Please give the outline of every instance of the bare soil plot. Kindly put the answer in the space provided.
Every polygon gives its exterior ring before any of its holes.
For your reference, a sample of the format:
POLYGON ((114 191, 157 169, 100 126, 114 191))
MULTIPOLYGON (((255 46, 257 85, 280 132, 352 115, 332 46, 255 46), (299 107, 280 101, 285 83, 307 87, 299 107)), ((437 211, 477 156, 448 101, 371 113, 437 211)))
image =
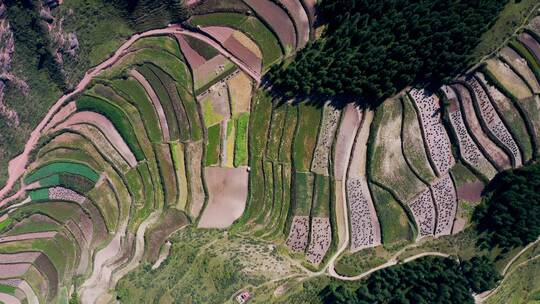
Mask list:
POLYGON ((191 66, 192 70, 196 70, 197 69, 206 62, 206 59, 203 57, 195 50, 189 45, 184 36, 185 35, 178 34, 174 36, 176 37, 176 38, 179 43, 181 50, 189 65, 191 66))
POLYGON ((205 195, 202 183, 202 174, 201 170, 202 160, 202 141, 191 143, 186 143, 186 157, 189 161, 187 164, 187 171, 189 190, 189 214, 196 218, 199 214, 202 208, 204 203, 205 195))
POLYGON ((467 82, 474 93, 474 106, 483 122, 487 128, 487 132, 491 133, 492 137, 499 142, 500 146, 511 156, 513 165, 516 166, 521 166, 522 162, 521 154, 515 141, 502 121, 492 104, 487 93, 480 83, 476 78, 470 78, 467 82))
POLYGON ((47 239, 55 237, 58 233, 57 231, 49 231, 45 232, 41 232, 27 233, 11 236, 1 236, 0 239, 0 244, 18 241, 30 240, 39 239, 47 239))
POLYGON ((526 60, 510 47, 505 47, 500 51, 499 55, 507 61, 527 82, 532 89, 535 94, 540 93, 540 85, 534 74, 528 64, 526 60))
POLYGON ((233 63, 222 55, 218 55, 213 58, 207 61, 203 64, 193 71, 194 77, 195 89, 198 90, 202 88, 206 85, 213 82, 227 72, 235 67, 233 63))
POLYGON ((348 166, 347 171, 347 178, 361 177, 366 174, 367 157, 370 157, 367 144, 370 136, 370 133, 374 116, 374 112, 371 110, 363 110, 362 112, 358 112, 360 121, 361 120, 359 128, 354 139, 353 147, 351 152, 349 168, 348 166))
POLYGON ((206 95, 204 99, 200 100, 202 111, 204 121, 207 128, 223 121, 224 120, 229 119, 231 115, 230 111, 229 100, 228 96, 227 87, 225 83, 220 83, 215 85, 210 89, 208 94, 206 95))
POLYGON ((330 160, 331 149, 334 139, 336 130, 340 119, 341 111, 329 104, 325 104, 323 111, 323 116, 314 153, 311 166, 311 171, 320 174, 327 176, 329 175, 328 168, 330 160))
POLYGON ((522 159, 524 162, 532 158, 533 153, 533 149, 526 123, 510 99, 500 92, 498 88, 492 85, 485 78, 483 74, 478 73, 477 75, 480 82, 487 90, 491 98, 494 107, 507 127, 514 140, 519 147, 521 153, 522 159))
POLYGON ((455 110, 449 114, 450 122, 454 131, 454 134, 458 140, 459 153, 462 159, 470 165, 475 168, 486 177, 489 179, 493 178, 497 172, 495 168, 484 156, 476 144, 471 137, 463 120, 459 106, 459 102, 455 93, 451 87, 445 87, 445 92, 452 92, 453 95, 446 94, 446 96, 454 106, 455 110))
POLYGON ((244 168, 222 168, 210 167, 205 169, 205 179, 208 191, 209 198, 207 206, 201 216, 198 227, 203 228, 225 228, 231 225, 237 219, 241 216, 244 210, 248 192, 248 180, 249 172, 244 168))
POLYGON ((231 36, 235 39, 245 47, 251 52, 258 58, 262 60, 263 56, 262 52, 258 44, 244 33, 238 30, 235 30, 231 36))
POLYGON ((431 182, 436 176, 436 175, 432 168, 427 155, 426 154, 426 149, 424 141, 422 137, 422 130, 420 126, 416 110, 409 98, 406 96, 401 99, 403 110, 402 136, 403 146, 403 152, 405 159, 407 159, 411 167, 424 181, 431 182))
POLYGON ((49 129, 54 127, 59 123, 63 121, 68 117, 73 114, 76 110, 76 104, 73 100, 61 108, 51 119, 44 128, 44 130, 49 130, 49 129))
POLYGON ((232 112, 232 116, 235 117, 241 113, 249 112, 250 108, 251 100, 252 88, 253 88, 251 79, 244 73, 241 72, 235 75, 235 76, 228 80, 227 84, 229 93, 232 112))
POLYGON ((311 23, 313 23, 315 19, 316 13, 316 8, 317 0, 301 0, 306 8, 309 18, 310 16, 311 23))
POLYGON ((170 141, 170 134, 166 115, 159 99, 156 93, 150 84, 141 73, 134 69, 129 72, 143 87, 152 102, 155 111, 156 111, 161 129, 163 136, 163 141, 170 141))
POLYGON ((174 208, 169 208, 161 216, 157 224, 147 230, 145 237, 146 253, 145 251, 146 258, 150 263, 154 263, 157 259, 160 251, 160 249, 167 239, 171 234, 189 223, 189 220, 184 213, 174 208))
POLYGON ((470 202, 479 202, 481 199, 482 191, 484 188, 484 184, 480 181, 475 181, 477 182, 473 182, 467 183, 462 185, 457 188, 457 195, 459 200, 462 200, 470 202))
POLYGON ((436 213, 435 208, 430 189, 427 189, 411 201, 408 204, 417 225, 418 231, 418 238, 433 235, 435 229, 436 213))
POLYGON ((309 216, 294 216, 292 222, 291 228, 286 241, 286 244, 289 249, 294 252, 304 252, 308 243, 309 231, 309 216))
POLYGON ((310 27, 309 19, 305 10, 300 1, 302 0, 280 0, 281 4, 284 5, 287 10, 292 17, 296 30, 298 43, 297 48, 303 48, 307 43, 309 41, 310 27))
POLYGON ((83 111, 74 114, 64 122, 53 129, 54 131, 69 127, 73 125, 85 123, 92 125, 99 129, 109 140, 116 150, 120 152, 129 164, 132 167, 136 166, 137 162, 133 154, 125 142, 112 123, 104 116, 95 112, 83 111))
MULTIPOLYGON (((410 200, 426 187, 414 174, 410 169, 402 153, 401 144, 401 103, 395 99, 386 101, 378 109, 375 117, 372 135, 373 146, 370 156, 370 167, 371 173, 370 178, 391 189, 396 193, 399 199, 406 202, 410 200)), ((355 163, 351 162, 351 166, 355 163)))
POLYGON ((330 221, 328 217, 313 217, 311 220, 311 226, 310 241, 306 251, 307 261, 315 265, 319 265, 323 259, 330 246, 332 237, 330 221))
POLYGON ((438 175, 441 175, 447 172, 455 162, 451 152, 451 148, 449 139, 445 129, 442 123, 441 114, 441 108, 438 97, 434 93, 423 90, 412 89, 409 93, 418 110, 423 134, 428 150, 428 156, 435 168, 434 168, 438 175))
POLYGON ((434 182, 431 187, 437 212, 437 226, 435 230, 435 235, 447 235, 451 234, 455 216, 457 209, 457 195, 452 181, 449 175, 447 175, 434 182))
POLYGON ((378 219, 369 190, 366 180, 363 178, 351 178, 346 181, 346 186, 347 200, 349 208, 349 214, 351 234, 350 250, 353 252, 369 247, 377 246, 381 244, 381 233, 378 219))
POLYGON ((262 58, 252 51, 238 40, 234 37, 237 36, 233 34, 226 40, 223 43, 224 48, 230 52, 234 56, 241 61, 252 70, 256 73, 260 75, 262 68, 262 58))
POLYGON ((344 110, 334 146, 334 158, 333 162, 334 170, 334 176, 336 180, 340 181, 345 178, 348 165, 352 149, 358 128, 359 128, 361 121, 358 111, 353 104, 348 104, 344 110))
POLYGON ((458 94, 465 119, 464 120, 465 124, 470 132, 471 136, 477 143, 479 148, 483 151, 485 156, 495 165, 497 170, 508 169, 511 165, 508 155, 491 140, 483 131, 474 108, 473 102, 468 88, 460 84, 457 84, 452 86, 458 94))
POLYGON ((277 35, 286 52, 289 53, 296 48, 296 36, 294 26, 290 18, 284 10, 276 4, 269 0, 244 0, 266 23, 270 25, 273 30, 277 35))
POLYGON ((518 37, 518 40, 524 44, 527 48, 535 57, 538 63, 539 61, 540 63, 540 43, 533 37, 529 34, 525 32, 518 37))
POLYGON ((499 82, 508 90, 515 96, 519 99, 527 98, 532 96, 532 93, 526 83, 505 63, 499 60, 494 59, 490 59, 486 61, 487 66, 486 67, 489 72, 496 77, 499 82))

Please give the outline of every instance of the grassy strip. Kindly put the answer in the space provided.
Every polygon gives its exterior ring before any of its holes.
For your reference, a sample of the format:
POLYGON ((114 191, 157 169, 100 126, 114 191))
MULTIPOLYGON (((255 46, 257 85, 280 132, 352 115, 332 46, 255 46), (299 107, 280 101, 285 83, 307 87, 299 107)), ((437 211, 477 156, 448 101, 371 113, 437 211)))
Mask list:
POLYGON ((153 72, 152 65, 147 63, 141 66, 137 67, 137 69, 148 81, 152 87, 152 88, 158 97, 159 101, 163 108, 166 118, 171 140, 178 140, 180 136, 180 132, 178 126, 175 114, 170 97, 169 96, 166 89, 161 82, 157 75, 153 72))
POLYGON ((179 58, 183 58, 178 44, 176 40, 171 37, 167 35, 162 36, 145 37, 136 41, 129 49, 150 48, 159 48, 165 50, 171 54, 179 58))
POLYGON ((88 198, 93 202, 103 216, 104 221, 108 231, 116 231, 117 226, 117 222, 119 215, 119 203, 113 191, 108 183, 103 183, 87 193, 88 198))
POLYGON ((292 147, 294 138, 295 130, 295 126, 297 125, 298 111, 298 107, 292 106, 287 105, 287 113, 285 121, 283 125, 288 127, 284 128, 282 137, 280 141, 279 154, 279 161, 286 163, 291 163, 291 159, 292 147))
POLYGON ((203 134, 201 124, 197 107, 197 103, 195 99, 191 93, 183 87, 177 84, 177 90, 181 99, 183 103, 190 126, 190 133, 192 141, 197 141, 201 139, 203 134))
POLYGON ((208 140, 206 146, 205 166, 210 166, 219 164, 220 147, 221 131, 221 127, 220 123, 215 125, 208 128, 207 136, 208 134, 208 140))
POLYGON ((483 71, 487 82, 491 84, 504 95, 510 96, 508 100, 498 100, 492 97, 487 89, 481 81, 478 82, 486 89, 486 92, 493 102, 493 106, 518 146, 523 158, 524 163, 533 157, 533 142, 531 142, 531 137, 528 132, 526 124, 523 120, 526 119, 525 115, 521 116, 519 110, 515 108, 516 103, 511 100, 520 100, 503 86, 492 72, 484 66, 483 71))
POLYGON ((212 126, 221 122, 224 118, 221 114, 216 113, 214 110, 214 101, 210 95, 209 95, 202 101, 201 105, 203 116, 205 126, 208 128, 212 126))
POLYGON ((8 285, 0 284, 0 293, 8 294, 13 295, 15 294, 16 288, 12 286, 8 285))
POLYGON ((176 90, 177 85, 171 77, 161 69, 154 65, 148 65, 159 79, 166 90, 171 102, 171 105, 174 110, 174 116, 176 120, 179 130, 180 134, 180 138, 182 141, 186 141, 190 139, 190 130, 189 121, 182 102, 177 89, 176 90))
POLYGON ((138 109, 141 116, 145 123, 145 127, 149 139, 153 142, 158 142, 162 140, 162 135, 159 123, 159 120, 153 105, 143 88, 137 81, 130 77, 127 79, 118 79, 111 81, 112 88, 120 95, 138 109))
POLYGON ((250 114, 246 112, 241 114, 236 120, 235 132, 236 132, 235 140, 234 153, 234 166, 237 167, 247 165, 248 157, 248 127, 250 114))
POLYGON ((127 54, 120 62, 109 69, 102 76, 109 79, 117 78, 124 75, 128 69, 136 65, 140 65, 146 63, 152 63, 160 67, 178 83, 184 86, 188 89, 191 89, 191 76, 185 63, 180 58, 176 57, 165 51, 150 48, 146 48, 127 54))
POLYGON ((54 174, 63 173, 71 173, 71 174, 83 176, 95 183, 99 178, 99 174, 89 167, 83 164, 72 162, 54 162, 43 165, 36 169, 31 173, 27 175, 24 179, 25 184, 29 184, 34 182, 42 178, 44 178, 54 174))
POLYGON ((144 154, 138 142, 132 126, 125 112, 117 106, 103 99, 86 95, 84 95, 76 101, 78 111, 90 111, 102 114, 111 121, 133 153, 138 162, 144 158, 144 154))
POLYGON ((157 196, 156 189, 153 184, 149 167, 147 162, 143 162, 145 163, 140 163, 137 167, 138 174, 140 175, 144 194, 144 206, 136 211, 134 215, 130 218, 131 222, 130 225, 136 227, 138 223, 142 222, 151 212, 153 209, 155 204, 154 202, 155 196, 157 196))
POLYGON ((299 216, 309 216, 312 205, 312 201, 314 182, 314 177, 312 173, 308 172, 296 172, 294 175, 294 189, 293 187, 294 197, 293 214, 299 216))
POLYGON ((9 228, 13 221, 13 219, 12 218, 8 218, 0 222, 0 233, 2 233, 8 228, 9 228))
POLYGON ((279 157, 279 150, 283 134, 285 127, 284 123, 285 123, 287 111, 287 106, 279 106, 281 107, 274 108, 272 112, 272 116, 270 132, 269 139, 267 143, 266 152, 266 157, 273 161, 277 161, 279 157))
POLYGON ((264 227, 269 227, 273 219, 272 216, 275 211, 273 203, 274 203, 274 168, 272 162, 268 161, 263 161, 264 190, 263 200, 263 204, 262 208, 258 210, 258 214, 255 218, 254 222, 263 226, 254 234, 258 238, 268 231, 266 228, 261 228, 264 227))
POLYGON ((170 146, 172 159, 175 171, 177 175, 178 184, 179 200, 178 198, 177 208, 185 211, 186 209, 188 197, 188 184, 185 166, 184 153, 184 146, 180 143, 174 142, 170 144, 170 146))
MULTIPOLYGON (((241 219, 238 223, 240 226, 257 215, 263 206, 264 189, 265 183, 263 169, 263 160, 267 139, 268 130, 270 126, 271 108, 272 105, 270 97, 265 91, 259 90, 252 99, 251 112, 249 122, 249 165, 251 169, 249 177, 249 194, 246 209, 241 219)), ((237 134, 242 128, 239 121, 237 128, 237 134)), ((235 164, 240 163, 236 159, 240 157, 235 154, 235 164)), ((240 142, 238 135, 237 137, 237 143, 240 142)))
POLYGON ((42 232, 60 230, 63 228, 59 224, 52 222, 54 223, 43 221, 31 221, 27 220, 29 221, 24 221, 24 225, 18 225, 14 227, 5 234, 6 236, 11 235, 16 235, 29 233, 42 232))
POLYGON ((310 170, 312 158, 316 144, 318 132, 318 127, 322 117, 322 108, 317 108, 313 106, 302 103, 298 105, 298 121, 296 135, 294 139, 293 158, 296 171, 307 172, 310 170))
POLYGON ((131 190, 131 192, 133 196, 134 201, 136 205, 140 205, 144 204, 145 199, 144 196, 144 188, 142 180, 137 168, 131 168, 125 175, 125 176, 128 186, 131 190))
POLYGON ((416 110, 408 97, 401 98, 403 109, 403 118, 401 134, 402 136, 402 149, 405 158, 409 160, 412 168, 411 169, 418 173, 422 180, 430 182, 435 178, 435 174, 432 168, 427 155, 424 141, 423 140, 416 110), (416 138, 414 134, 418 134, 416 138))
POLYGON ((510 47, 515 51, 523 58, 524 58, 533 72, 538 81, 540 82, 540 62, 538 62, 533 54, 522 44, 518 41, 517 40, 514 40, 510 41, 509 46, 510 47))
POLYGON ((165 206, 169 207, 176 205, 178 198, 178 191, 177 187, 176 174, 173 167, 172 159, 170 153, 170 149, 168 144, 156 144, 155 147, 156 158, 158 162, 158 166, 160 174, 163 189, 165 206))
POLYGON ((205 59, 209 60, 218 55, 219 55, 219 52, 214 48, 205 42, 192 36, 184 35, 183 37, 186 41, 191 47, 194 50, 205 59))
POLYGON ((260 47, 263 57, 263 67, 267 68, 280 59, 283 54, 277 37, 258 19, 254 17, 249 17, 241 14, 233 13, 213 13, 205 15, 195 16, 191 18, 191 22, 196 25, 205 26, 227 26, 241 31, 253 40, 260 47))
POLYGON ((407 215, 399 203, 395 201, 391 194, 374 184, 369 184, 373 197, 374 204, 381 228, 381 235, 383 244, 390 244, 402 241, 412 241, 414 234, 409 224, 407 215))
POLYGON ((26 205, 18 209, 11 215, 14 220, 20 221, 28 217, 33 214, 42 214, 61 223, 65 223, 70 220, 77 212, 81 207, 75 203, 65 202, 42 202, 44 203, 26 205))
POLYGON ((315 174, 314 183, 314 191, 313 204, 311 212, 311 217, 330 217, 330 200, 331 202, 330 193, 330 184, 331 182, 330 177, 322 175, 315 174))

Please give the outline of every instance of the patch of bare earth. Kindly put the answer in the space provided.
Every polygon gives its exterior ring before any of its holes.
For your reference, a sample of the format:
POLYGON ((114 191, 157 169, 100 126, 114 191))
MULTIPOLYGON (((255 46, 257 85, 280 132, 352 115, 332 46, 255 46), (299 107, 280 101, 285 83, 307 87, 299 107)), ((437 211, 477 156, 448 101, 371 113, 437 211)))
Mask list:
POLYGON ((225 228, 231 225, 237 219, 241 216, 244 210, 247 198, 248 182, 248 171, 244 168, 229 168, 207 167, 205 170, 205 179, 209 196, 208 203, 199 221, 198 227, 203 228, 225 228))

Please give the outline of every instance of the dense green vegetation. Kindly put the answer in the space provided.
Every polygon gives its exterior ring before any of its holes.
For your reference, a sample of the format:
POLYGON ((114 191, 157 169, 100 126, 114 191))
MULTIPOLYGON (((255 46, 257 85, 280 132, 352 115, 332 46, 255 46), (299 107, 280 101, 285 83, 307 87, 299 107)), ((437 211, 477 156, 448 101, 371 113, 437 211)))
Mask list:
POLYGON ((471 295, 471 290, 478 292, 493 288, 499 278, 492 265, 485 259, 474 259, 458 264, 454 259, 437 257, 425 257, 414 261, 378 271, 373 274, 354 291, 347 288, 342 285, 332 284, 325 288, 321 293, 325 303, 345 303, 349 304, 362 303, 456 303, 475 303, 471 295), (473 266, 475 271, 470 271, 473 266))
POLYGON ((182 0, 161 0, 157 1, 153 0, 115 0, 112 1, 115 5, 125 16, 135 30, 139 31, 143 31, 155 28, 163 27, 170 23, 178 23, 184 21, 188 15, 187 10, 182 0))
POLYGON ((506 2, 493 0, 485 1, 446 0, 400 1, 395 0, 373 1, 327 0, 320 3, 320 12, 329 24, 322 38, 312 43, 298 53, 294 61, 288 65, 274 66, 268 75, 275 88, 284 93, 287 97, 303 95, 344 96, 352 95, 360 96, 371 105, 375 105, 409 85, 415 83, 432 83, 447 82, 470 63, 469 53, 479 41, 480 36, 486 31, 506 2))
POLYGON ((486 202, 478 206, 475 211, 474 218, 477 224, 477 231, 481 233, 480 244, 484 246, 494 247, 497 246, 507 249, 515 247, 523 246, 535 240, 540 234, 540 164, 537 163, 518 169, 507 171, 493 181, 491 185, 491 189, 495 188, 486 202))

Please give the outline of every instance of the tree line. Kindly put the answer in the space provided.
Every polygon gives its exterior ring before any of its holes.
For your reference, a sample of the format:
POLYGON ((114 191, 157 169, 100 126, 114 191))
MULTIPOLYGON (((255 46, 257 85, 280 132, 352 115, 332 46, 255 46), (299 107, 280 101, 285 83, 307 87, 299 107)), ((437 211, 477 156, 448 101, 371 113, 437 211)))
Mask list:
POLYGON ((356 289, 350 289, 341 284, 335 283, 329 285, 321 291, 320 296, 324 303, 341 304, 363 304, 382 303, 421 304, 436 303, 461 304, 474 303, 472 292, 479 293, 494 288, 501 278, 491 263, 486 257, 476 257, 460 263, 451 258, 433 257, 424 257, 405 264, 398 265, 380 270, 374 273, 356 289))
POLYGON ((327 27, 321 39, 316 40, 297 53, 293 61, 274 66, 266 76, 274 89, 286 97, 318 97, 322 101, 332 98, 345 97, 345 100, 355 99, 366 105, 376 106, 384 99, 395 94, 407 86, 413 84, 431 84, 435 85, 448 82, 470 64, 470 53, 478 43, 481 35, 487 30, 508 0, 385 0, 378 1, 363 0, 323 0, 317 9, 327 27))

